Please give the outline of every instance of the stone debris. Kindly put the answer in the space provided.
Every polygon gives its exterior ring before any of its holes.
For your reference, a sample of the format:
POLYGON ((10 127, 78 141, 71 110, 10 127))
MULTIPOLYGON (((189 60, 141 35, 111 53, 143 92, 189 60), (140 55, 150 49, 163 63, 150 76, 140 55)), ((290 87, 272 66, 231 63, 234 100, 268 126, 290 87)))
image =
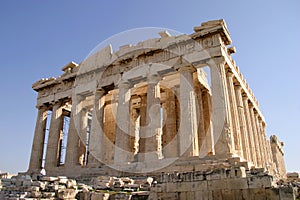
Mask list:
POLYGON ((1 179, 1 198, 4 199, 63 199, 74 199, 79 190, 77 189, 77 185, 76 180, 65 178, 67 177, 44 177, 39 180, 33 179, 28 175, 21 173, 17 174, 19 175, 13 177, 9 179, 1 179))
POLYGON ((132 178, 128 177, 100 176, 93 177, 88 184, 80 183, 74 179, 71 179, 65 176, 60 176, 56 177, 50 176, 43 177, 39 180, 33 179, 28 175, 21 173, 11 178, 4 178, 0 179, 0 199, 67 199, 90 200, 123 200, 146 199, 152 200, 161 199, 195 199, 195 197, 202 199, 234 199, 238 196, 244 199, 264 199, 277 200, 294 199, 299 198, 300 179, 298 173, 290 173, 287 175, 288 179, 276 180, 264 170, 259 168, 255 169, 247 170, 243 167, 233 167, 229 168, 216 169, 193 172, 185 172, 163 173, 159 176, 152 177, 142 176, 144 177, 133 176, 132 178))
POLYGON ((120 177, 100 176, 92 178, 89 184, 78 183, 75 179, 70 179, 64 176, 60 176, 56 177, 48 176, 43 177, 39 180, 33 179, 28 175, 20 173, 18 175, 11 178, 4 178, 0 179, 0 200, 5 199, 68 199, 91 200, 112 200, 147 199, 150 193, 151 182, 153 181, 153 177, 146 177, 143 179, 134 180, 128 177, 120 177))

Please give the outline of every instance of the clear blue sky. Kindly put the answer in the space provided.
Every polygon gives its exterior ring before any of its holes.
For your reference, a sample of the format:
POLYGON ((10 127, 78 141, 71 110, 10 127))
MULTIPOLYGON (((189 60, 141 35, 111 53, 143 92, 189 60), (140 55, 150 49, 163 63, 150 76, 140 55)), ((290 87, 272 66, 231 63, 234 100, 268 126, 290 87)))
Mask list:
POLYGON ((260 103, 260 107, 267 122, 267 134, 277 134, 280 140, 285 142, 285 158, 288 171, 300 171, 300 161, 298 153, 300 152, 300 81, 299 77, 300 69, 299 61, 300 57, 300 0, 280 1, 275 0, 269 1, 221 1, 182 1, 160 0, 145 1, 137 0, 117 1, 113 0, 109 1, 47 0, 43 1, 33 0, 20 1, 16 0, 1 0, 0 5, 0 64, 1 68, 0 91, 0 135, 0 171, 14 173, 27 170, 31 149, 37 112, 35 108, 36 94, 31 88, 31 84, 43 77, 57 76, 61 74, 61 67, 71 61, 81 62, 96 45, 110 36, 129 29, 141 27, 164 27, 176 30, 183 33, 192 33, 194 27, 205 21, 222 18, 226 20, 234 45, 238 49, 234 57, 236 62, 260 103))

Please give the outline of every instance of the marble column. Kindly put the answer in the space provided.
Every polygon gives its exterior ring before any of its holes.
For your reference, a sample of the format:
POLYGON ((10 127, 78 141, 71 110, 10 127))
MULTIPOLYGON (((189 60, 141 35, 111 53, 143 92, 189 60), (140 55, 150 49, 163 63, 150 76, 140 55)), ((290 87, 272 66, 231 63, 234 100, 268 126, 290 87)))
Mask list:
POLYGON ((232 125, 232 129, 234 140, 235 147, 236 153, 239 157, 244 157, 243 154, 243 148, 241 140, 241 136, 239 120, 239 115, 237 107, 235 91, 233 80, 234 75, 229 69, 226 74, 227 80, 228 94, 230 105, 231 119, 232 125))
POLYGON ((227 83, 225 69, 225 62, 223 58, 215 58, 210 60, 208 64, 210 68, 211 75, 212 93, 212 116, 214 145, 215 155, 219 158, 226 158, 234 156, 235 150, 234 140, 233 136, 229 101, 227 83))
POLYGON ((47 170, 52 170, 58 166, 59 166, 59 140, 61 137, 63 126, 62 104, 62 102, 56 102, 53 106, 52 110, 52 114, 50 126, 46 155, 45 168, 47 170))
POLYGON ((89 150, 89 159, 88 157, 89 162, 88 165, 90 166, 94 166, 98 164, 96 163, 102 162, 103 158, 103 151, 102 153, 103 143, 104 130, 103 121, 104 114, 105 94, 105 90, 101 89, 97 89, 94 94, 94 103, 92 117, 91 131, 90 135, 89 150))
POLYGON ((140 94, 141 101, 140 110, 140 121, 139 140, 139 145, 138 160, 139 162, 143 162, 145 159, 145 154, 146 134, 146 128, 147 108, 147 94, 140 94))
POLYGON ((251 153, 249 143, 249 139, 247 127, 247 123, 245 115, 242 94, 242 87, 239 85, 235 85, 236 98, 236 102, 238 111, 239 121, 241 137, 241 141, 243 149, 243 156, 245 160, 250 161, 251 161, 251 153))
POLYGON ((266 145, 268 160, 268 166, 267 170, 270 172, 273 172, 274 168, 274 164, 273 160, 271 147, 270 142, 267 138, 266 141, 266 145))
POLYGON ((212 120, 211 121, 212 115, 212 102, 211 95, 207 89, 204 89, 202 92, 203 106, 204 124, 205 134, 205 146, 206 152, 205 156, 208 155, 213 155, 214 153, 214 149, 213 145, 214 141, 213 137, 212 120))
POLYGON ((164 158, 177 157, 178 155, 178 143, 176 125, 176 113, 175 106, 176 108, 175 96, 172 90, 170 89, 166 89, 165 91, 166 99, 164 103, 162 104, 163 112, 163 129, 162 140, 163 154, 164 158))
POLYGON ((146 78, 148 78, 147 93, 147 102, 146 121, 147 127, 146 132, 145 130, 146 135, 142 137, 146 138, 145 147, 145 160, 149 161, 154 160, 160 159, 162 157, 161 152, 162 154, 161 139, 162 130, 161 123, 161 115, 160 92, 160 88, 159 84, 160 76, 157 74, 151 74, 146 78))
POLYGON ((130 96, 131 98, 130 84, 129 82, 122 80, 123 81, 118 84, 119 91, 118 100, 117 112, 116 121, 116 132, 114 162, 117 163, 126 163, 131 162, 133 158, 133 154, 130 148, 130 96))
POLYGON ((251 160, 250 160, 255 166, 257 163, 256 150, 254 137, 253 132, 249 107, 248 98, 246 94, 242 94, 245 117, 247 128, 248 137, 249 145, 250 154, 251 160))
POLYGON ((256 115, 257 121, 257 125, 259 136, 259 142, 261 154, 261 157, 262 167, 266 167, 266 156, 265 141, 264 143, 265 138, 262 125, 262 121, 261 117, 257 114, 256 115))
POLYGON ((87 119, 88 121, 87 113, 88 115, 87 109, 86 107, 82 107, 78 115, 77 124, 78 122, 79 138, 80 138, 78 146, 79 156, 79 164, 82 166, 84 166, 86 162, 86 154, 87 148, 86 150, 87 136, 87 119))
POLYGON ((199 82, 197 73, 194 73, 194 87, 196 99, 196 111, 198 130, 198 142, 199 156, 202 157, 206 156, 207 155, 206 140, 205 123, 204 118, 204 111, 202 90, 200 82, 199 82))
POLYGON ((250 103, 249 106, 251 121, 253 133, 255 146, 256 152, 255 151, 256 156, 257 166, 260 167, 262 166, 261 161, 261 154, 259 144, 257 129, 255 116, 254 113, 254 108, 252 103, 250 103))
POLYGON ((116 129, 117 125, 116 121, 117 111, 117 100, 119 100, 115 97, 118 95, 111 95, 111 96, 107 98, 111 98, 111 101, 106 101, 104 109, 104 129, 103 146, 102 150, 103 156, 103 162, 106 164, 113 164, 114 162, 115 147, 116 133, 116 129))
POLYGON ((193 78, 193 74, 196 70, 191 66, 187 66, 179 69, 180 75, 180 118, 179 137, 180 155, 189 156, 199 156, 198 136, 198 132, 196 111, 196 107, 194 87, 193 78))
POLYGON ((268 148, 267 146, 268 142, 266 132, 265 122, 263 120, 261 124, 262 128, 263 137, 263 141, 265 148, 265 164, 267 168, 270 164, 270 162, 268 154, 268 148))
POLYGON ((79 116, 81 113, 81 102, 83 98, 79 95, 76 95, 72 100, 72 105, 70 117, 70 121, 68 135, 68 141, 67 145, 66 156, 65 165, 66 169, 71 169, 75 167, 80 165, 79 160, 79 144, 81 143, 79 135, 79 116))
MULTIPOLYGON (((138 161, 139 143, 140 135, 139 137, 140 123, 140 110, 141 109, 132 107, 130 110, 130 148, 134 155, 134 159, 133 160, 134 162, 138 161)), ((131 99, 131 102, 134 100, 132 99, 131 99)), ((131 104, 132 106, 132 103, 129 103, 131 104)))
POLYGON ((47 120, 48 111, 48 107, 46 106, 42 106, 38 108, 38 112, 35 129, 34 138, 32 146, 30 161, 28 172, 33 172, 34 170, 38 170, 40 169, 42 165, 43 153, 45 137, 47 120))

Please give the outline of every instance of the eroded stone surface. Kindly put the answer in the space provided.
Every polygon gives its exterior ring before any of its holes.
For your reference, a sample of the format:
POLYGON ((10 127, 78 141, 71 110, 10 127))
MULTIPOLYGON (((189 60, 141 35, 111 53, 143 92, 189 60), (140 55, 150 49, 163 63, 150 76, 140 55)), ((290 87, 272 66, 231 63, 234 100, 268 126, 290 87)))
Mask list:
MULTIPOLYGON (((247 199, 263 198, 269 195, 284 197, 286 190, 274 187, 273 180, 286 179, 283 145, 275 135, 268 140, 266 136, 266 122, 259 108, 258 102, 231 55, 236 50, 231 45, 232 41, 224 19, 205 22, 195 28, 191 35, 172 36, 166 32, 159 32, 160 38, 155 38, 140 42, 136 45, 125 45, 113 52, 112 47, 108 46, 92 55, 79 64, 72 62, 63 67, 63 74, 57 78, 41 79, 32 85, 33 89, 38 92, 37 104, 38 114, 28 173, 33 176, 43 164, 44 158, 47 175, 54 176, 62 175, 79 179, 94 177, 91 184, 95 189, 104 189, 114 187, 121 188, 126 184, 128 191, 136 190, 138 180, 134 183, 113 177, 128 176, 132 179, 138 175, 164 177, 157 187, 145 183, 145 188, 152 188, 149 198, 156 199, 165 198, 194 199, 198 197, 206 199, 233 199, 241 196, 247 199), (44 140, 47 121, 50 122, 49 136, 45 156, 43 158, 44 140), (203 66, 209 68, 209 74, 203 70, 203 66), (51 112, 53 116, 47 116, 51 112)), ((79 194, 87 198, 96 198, 97 194, 79 194)), ((74 185, 68 180, 60 178, 60 183, 74 185)), ((69 192, 61 192, 62 196, 69 196, 69 192)), ((36 190, 35 195, 41 195, 36 190)))

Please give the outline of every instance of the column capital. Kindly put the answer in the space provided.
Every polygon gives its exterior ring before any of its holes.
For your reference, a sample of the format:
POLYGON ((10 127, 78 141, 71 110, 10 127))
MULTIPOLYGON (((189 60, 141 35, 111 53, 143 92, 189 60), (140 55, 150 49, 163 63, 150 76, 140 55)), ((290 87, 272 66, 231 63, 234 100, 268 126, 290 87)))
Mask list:
POLYGON ((94 92, 95 97, 101 98, 105 93, 105 90, 102 88, 97 88, 94 92))
POLYGON ((247 100, 246 99, 248 100, 249 99, 247 94, 244 92, 243 91, 242 96, 243 100, 247 100))
POLYGON ((161 80, 161 76, 157 73, 149 73, 147 76, 148 85, 149 84, 156 84, 161 80))
POLYGON ((41 105, 36 105, 36 108, 39 110, 43 110, 41 109, 45 110, 49 108, 50 107, 44 104, 41 105))
POLYGON ((237 83, 237 84, 234 85, 234 86, 236 89, 237 90, 241 92, 242 90, 242 86, 241 85, 237 83))
POLYGON ((86 96, 85 96, 81 94, 76 94, 75 98, 76 96, 76 101, 79 102, 80 102, 86 99, 86 96))
POLYGON ((230 78, 233 78, 234 76, 234 75, 231 69, 227 69, 226 72, 226 76, 230 78))
POLYGON ((181 66, 177 68, 177 71, 181 73, 182 72, 186 72, 187 71, 192 72, 196 72, 197 69, 193 66, 191 65, 184 65, 186 66, 181 66))
POLYGON ((56 100, 58 101, 54 101, 49 104, 53 107, 54 106, 58 106, 62 105, 63 101, 61 100, 56 100))
POLYGON ((118 88, 125 88, 129 89, 131 85, 129 81, 125 79, 121 78, 123 79, 119 79, 121 80, 117 83, 118 88))
POLYGON ((210 58, 207 63, 209 65, 214 65, 212 64, 217 65, 225 65, 226 61, 224 57, 218 57, 214 58, 210 58))
POLYGON ((254 108, 254 106, 252 102, 251 101, 247 104, 249 104, 249 108, 252 108, 250 109, 254 108))

